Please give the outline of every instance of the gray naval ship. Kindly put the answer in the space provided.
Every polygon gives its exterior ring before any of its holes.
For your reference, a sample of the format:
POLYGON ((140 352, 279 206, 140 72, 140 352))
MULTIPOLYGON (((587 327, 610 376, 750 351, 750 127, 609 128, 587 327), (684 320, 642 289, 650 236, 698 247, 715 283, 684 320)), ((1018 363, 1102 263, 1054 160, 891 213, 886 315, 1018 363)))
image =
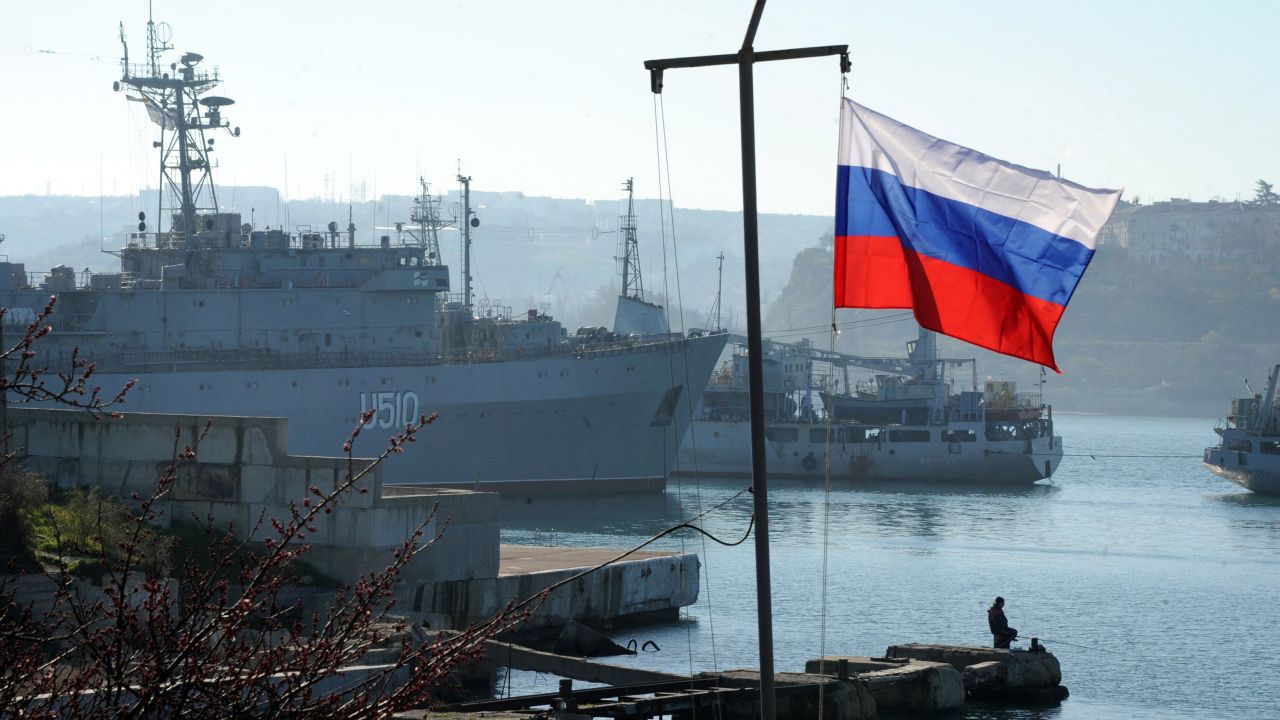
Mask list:
MULTIPOLYGON (((988 380, 979 390, 975 360, 938 357, 935 333, 921 328, 917 339, 909 343, 907 358, 869 358, 819 350, 806 341, 796 344, 764 341, 765 432, 768 475, 775 478, 821 479, 829 461, 832 477, 856 481, 933 483, 940 485, 1028 485, 1052 476, 1063 458, 1062 437, 1056 433, 1051 407, 1043 402, 1041 393, 1019 393, 1014 382, 988 380), (955 392, 945 370, 967 364, 972 367, 971 389, 955 392), (848 375, 851 367, 877 371, 874 381, 853 386, 848 375)), ((676 475, 750 476, 749 404, 746 383, 747 353, 738 343, 732 357, 715 374, 698 407, 689 435, 679 454, 676 475)))
MULTIPOLYGON (((375 411, 354 452, 370 457, 386 446, 384 438, 423 413, 440 416, 409 451, 383 466, 383 482, 554 491, 568 488, 619 491, 661 488, 690 416, 689 402, 699 397, 725 344, 726 335, 641 335, 588 327, 570 335, 557 320, 534 310, 522 313, 473 301, 469 268, 463 274, 464 293, 450 294, 449 270, 440 260, 438 231, 445 226, 425 183, 402 230, 373 244, 358 243, 354 224, 319 231, 256 227, 218 206, 211 161, 216 135, 240 135, 222 116, 232 99, 211 94, 221 79, 201 66, 202 56, 188 52, 168 66, 160 58, 171 49, 164 24, 148 22, 147 58, 131 65, 123 31, 123 75, 114 87, 142 105, 158 127, 162 186, 157 216, 169 225, 151 232, 145 212, 118 252, 120 272, 83 274, 63 265, 44 273, 28 273, 22 263, 0 261, 0 298, 11 338, 44 307, 51 294, 58 298, 52 334, 39 341, 42 357, 53 369, 64 367, 74 347, 97 363, 96 381, 109 393, 136 377, 125 411, 288 417, 291 454, 337 455, 364 410, 375 411)), ((464 213, 455 223, 467 242, 477 221, 469 203, 470 179, 458 175, 464 189, 464 213)))
POLYGON ((1234 399, 1226 423, 1214 428, 1222 441, 1216 446, 1204 449, 1203 462, 1210 471, 1244 488, 1263 495, 1280 496, 1280 389, 1280 364, 1271 369, 1265 393, 1234 399))

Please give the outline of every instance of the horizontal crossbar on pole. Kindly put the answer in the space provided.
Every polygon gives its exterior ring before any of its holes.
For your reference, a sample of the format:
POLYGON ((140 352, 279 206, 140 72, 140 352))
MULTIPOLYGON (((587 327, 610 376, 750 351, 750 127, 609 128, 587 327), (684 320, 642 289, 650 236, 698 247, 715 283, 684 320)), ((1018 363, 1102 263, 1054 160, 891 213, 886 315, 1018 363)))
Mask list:
MULTIPOLYGON (((649 70, 663 70, 667 69, 737 64, 741 61, 739 54, 727 54, 650 60, 644 61, 644 67, 649 70)), ((758 62, 842 55, 848 53, 848 45, 831 45, 792 49, 754 52, 752 56, 753 62, 758 62)))

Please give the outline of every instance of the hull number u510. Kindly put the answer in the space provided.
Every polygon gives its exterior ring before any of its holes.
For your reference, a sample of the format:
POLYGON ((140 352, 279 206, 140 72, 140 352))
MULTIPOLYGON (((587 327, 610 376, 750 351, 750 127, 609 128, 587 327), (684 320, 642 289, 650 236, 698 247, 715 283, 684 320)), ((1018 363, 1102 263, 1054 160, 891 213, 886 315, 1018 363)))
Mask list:
POLYGON ((360 393, 361 414, 372 409, 375 414, 370 423, 371 427, 384 428, 401 427, 418 419, 420 410, 419 398, 414 391, 397 392, 391 391, 360 393))

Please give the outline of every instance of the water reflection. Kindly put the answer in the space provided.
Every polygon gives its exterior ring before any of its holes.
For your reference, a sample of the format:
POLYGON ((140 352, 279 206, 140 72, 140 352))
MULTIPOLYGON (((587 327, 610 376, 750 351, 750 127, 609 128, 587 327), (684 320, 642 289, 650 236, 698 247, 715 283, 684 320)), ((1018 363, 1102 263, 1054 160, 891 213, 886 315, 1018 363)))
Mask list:
MULTIPOLYGON (((832 486, 829 495, 819 483, 789 479, 771 483, 769 490, 771 534, 776 542, 803 545, 829 536, 846 543, 862 538, 913 540, 942 537, 968 542, 998 540, 1010 525, 1017 525, 1028 538, 1035 540, 1037 518, 1061 489, 1048 483, 1014 487, 925 483, 841 483, 832 486)), ((750 485, 747 478, 672 481, 665 494, 548 499, 524 497, 501 502, 503 534, 508 541, 561 545, 561 537, 576 536, 574 543, 590 542, 621 546, 650 536, 715 507, 699 524, 723 539, 736 539, 744 532, 752 514, 753 498, 743 491, 750 485)))
POLYGON ((877 481, 872 482, 847 483, 843 486, 852 491, 877 494, 922 495, 931 496, 950 495, 1010 497, 1048 497, 1060 491, 1058 485, 1037 483, 1028 485, 1010 485, 1006 483, 988 484, 969 482, 963 484, 919 481, 906 482, 877 481))
POLYGON ((569 533, 614 534, 618 535, 649 534, 678 522, 680 517, 680 502, 678 497, 670 493, 645 493, 630 495, 606 496, 586 496, 579 498, 532 497, 515 500, 503 499, 500 506, 501 527, 505 530, 532 530, 548 532, 552 530, 569 533))
POLYGON ((1261 495, 1251 492, 1240 492, 1209 496, 1209 500, 1244 507, 1258 507, 1262 508, 1271 507, 1280 508, 1280 496, 1273 496, 1261 495))
POLYGON ((980 703, 971 703, 966 708, 965 716, 966 720, 1046 720, 1062 717, 1062 706, 1042 708, 1011 708, 985 705, 980 703))
MULTIPOLYGON (((957 482, 946 482, 915 480, 853 480, 832 478, 831 492, 883 493, 915 495, 988 495, 1013 497, 1046 496, 1058 492, 1059 487, 1051 482, 1016 485, 1007 483, 957 482)), ((822 479, 771 478, 768 484, 769 490, 809 490, 822 492, 825 486, 822 479)), ((751 477, 701 479, 702 488, 721 486, 727 482, 739 487, 751 486, 751 477)), ((669 493, 674 485, 674 479, 667 489, 669 493)), ((684 479, 685 484, 691 483, 690 479, 684 479)))
POLYGON ((1274 557, 1280 550, 1280 515, 1280 497, 1261 495, 1250 492, 1241 492, 1206 497, 1207 501, 1220 510, 1237 548, 1248 553, 1245 557, 1254 558, 1274 557))

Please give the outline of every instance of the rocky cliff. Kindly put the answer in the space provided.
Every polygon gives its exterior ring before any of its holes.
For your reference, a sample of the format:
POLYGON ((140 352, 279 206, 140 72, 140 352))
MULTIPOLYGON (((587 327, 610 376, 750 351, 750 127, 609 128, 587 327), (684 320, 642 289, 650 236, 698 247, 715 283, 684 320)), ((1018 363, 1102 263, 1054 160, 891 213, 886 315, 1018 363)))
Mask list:
MULTIPOLYGON (((1243 379, 1249 378, 1258 390, 1271 366, 1280 362, 1280 260, 1247 263, 1218 259, 1170 256, 1153 263, 1149 257, 1111 244, 1100 247, 1064 316, 1055 338, 1055 352, 1064 374, 1046 377, 1045 396, 1058 410, 1117 414, 1223 416, 1231 398, 1244 395, 1243 379)), ((789 282, 766 312, 765 327, 788 339, 810 336, 821 348, 828 346, 833 255, 826 242, 801 252, 794 261, 789 282)), ((915 337, 916 325, 900 311, 839 310, 838 350, 864 355, 901 355, 904 342, 915 337)), ((1027 390, 1040 379, 1037 366, 991 353, 957 341, 941 339, 938 350, 946 357, 977 357, 980 376, 1019 380, 1027 390)))

